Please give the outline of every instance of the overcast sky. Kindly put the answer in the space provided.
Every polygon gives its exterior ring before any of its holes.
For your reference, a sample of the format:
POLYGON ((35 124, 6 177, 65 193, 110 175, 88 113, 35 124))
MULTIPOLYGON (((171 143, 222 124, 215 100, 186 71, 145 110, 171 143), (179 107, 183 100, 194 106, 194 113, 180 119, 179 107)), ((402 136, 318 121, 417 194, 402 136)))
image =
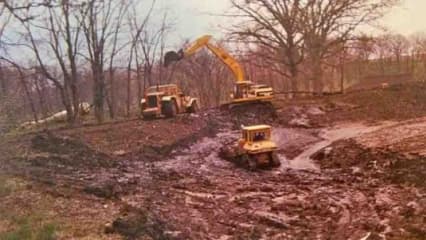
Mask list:
MULTIPOLYGON (((220 17, 215 17, 211 15, 224 13, 229 7, 229 0, 159 0, 159 6, 169 9, 176 20, 176 36, 182 39, 192 39, 206 33, 210 33, 216 35, 220 35, 222 32, 220 26, 226 25, 226 22, 231 20, 220 17)), ((418 32, 426 32, 426 0, 403 0, 403 3, 390 11, 383 21, 383 25, 392 31, 401 33, 407 35, 418 32)))
POLYGON ((405 0, 401 6, 394 9, 386 16, 384 20, 384 24, 388 26, 391 30, 407 35, 418 32, 426 32, 426 0, 405 0))

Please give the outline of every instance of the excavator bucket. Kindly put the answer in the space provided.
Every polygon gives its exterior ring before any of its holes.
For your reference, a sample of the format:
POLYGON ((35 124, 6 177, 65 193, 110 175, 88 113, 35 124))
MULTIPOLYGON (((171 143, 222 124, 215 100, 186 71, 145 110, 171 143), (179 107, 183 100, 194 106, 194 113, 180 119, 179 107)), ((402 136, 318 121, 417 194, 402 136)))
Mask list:
POLYGON ((179 61, 184 58, 184 55, 183 50, 181 50, 177 52, 173 51, 170 51, 165 54, 164 59, 164 67, 168 67, 171 63, 179 61))

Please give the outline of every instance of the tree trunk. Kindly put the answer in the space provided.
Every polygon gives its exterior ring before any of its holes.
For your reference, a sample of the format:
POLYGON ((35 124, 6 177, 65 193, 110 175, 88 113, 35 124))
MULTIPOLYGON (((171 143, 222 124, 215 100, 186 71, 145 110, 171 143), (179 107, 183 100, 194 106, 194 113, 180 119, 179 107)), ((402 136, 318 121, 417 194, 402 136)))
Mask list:
POLYGON ((129 117, 130 117, 130 113, 131 97, 131 65, 129 65, 129 68, 127 70, 127 93, 126 110, 126 116, 129 117))
POLYGON ((107 97, 107 101, 109 112, 110 118, 113 119, 115 118, 115 103, 116 105, 115 98, 115 89, 114 85, 115 81, 115 76, 114 69, 110 69, 109 72, 109 97, 107 97))
POLYGON ((145 63, 144 69, 145 67, 144 76, 144 85, 145 89, 147 87, 146 84, 148 84, 148 86, 152 86, 152 67, 148 62, 146 65, 145 63))
POLYGON ((5 79, 4 78, 4 74, 2 66, 0 66, 0 103, 6 103, 4 106, 5 106, 5 109, 6 119, 10 120, 11 118, 12 120, 12 112, 11 108, 7 103, 8 102, 7 95, 8 91, 7 90, 7 84, 5 79))
POLYGON ((290 67, 290 77, 291 91, 295 93, 298 91, 298 71, 295 66, 294 67, 290 67))
POLYGON ((111 89, 108 89, 107 87, 106 92, 106 103, 107 105, 110 118, 112 119, 114 118, 113 109, 111 101, 110 93, 111 95, 111 89))
POLYGON ((138 97, 137 101, 139 102, 142 98, 143 97, 142 94, 142 85, 141 72, 141 68, 137 59, 136 57, 136 71, 137 87, 137 97, 138 97))
POLYGON ((38 118, 37 113, 34 102, 31 96, 31 94, 25 80, 25 77, 21 69, 18 69, 19 73, 19 78, 23 87, 27 98, 29 102, 30 106, 33 116, 35 122, 38 122, 38 118))
MULTIPOLYGON (((73 112, 73 116, 72 123, 75 124, 75 123, 80 121, 80 102, 79 97, 77 84, 77 80, 75 79, 73 79, 71 83, 70 89, 71 93, 71 97, 72 105, 74 110, 73 112)), ((76 76, 73 76, 73 78, 76 78, 76 76)))
POLYGON ((98 123, 102 123, 104 119, 104 95, 105 87, 104 80, 101 68, 95 61, 93 68, 94 78, 94 101, 93 99, 94 111, 95 117, 98 123))
POLYGON ((73 108, 72 100, 70 96, 69 84, 69 80, 64 80, 64 87, 60 88, 60 92, 63 104, 67 113, 67 121, 70 125, 74 125, 75 115, 75 108, 73 108))
POLYGON ((312 72, 313 86, 313 90, 315 94, 321 96, 323 93, 323 89, 324 85, 323 80, 323 71, 321 61, 322 63, 321 58, 319 55, 320 54, 314 54, 312 57, 312 72))
POLYGON ((37 78, 35 78, 34 85, 35 83, 35 88, 38 96, 40 108, 42 113, 43 118, 49 117, 48 116, 48 110, 47 110, 45 97, 43 93, 42 86, 41 88, 40 83, 41 79, 37 78))

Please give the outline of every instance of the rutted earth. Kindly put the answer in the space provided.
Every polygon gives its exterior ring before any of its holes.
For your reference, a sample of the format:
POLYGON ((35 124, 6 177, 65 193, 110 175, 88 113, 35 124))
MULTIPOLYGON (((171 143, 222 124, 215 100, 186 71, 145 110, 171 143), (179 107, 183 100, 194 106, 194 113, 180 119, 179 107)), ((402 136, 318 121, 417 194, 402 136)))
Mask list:
MULTIPOLYGON (((274 137, 281 147, 281 160, 284 164, 281 169, 270 171, 249 172, 221 159, 216 155, 221 145, 234 141, 238 136, 238 132, 222 131, 212 138, 203 138, 179 153, 175 158, 154 164, 154 169, 160 173, 160 179, 154 179, 165 196, 159 203, 157 214, 168 221, 174 228, 173 234, 183 239, 296 239, 359 239, 370 236, 394 238, 411 235, 399 225, 408 221, 403 215, 410 210, 412 205, 418 207, 416 216, 421 218, 425 202, 411 202, 419 196, 415 188, 379 184, 375 179, 363 179, 363 173, 350 174, 340 171, 320 171, 320 167, 308 156, 338 140, 356 137, 388 127, 390 123, 384 123, 377 126, 365 126, 361 124, 349 125, 318 131, 299 131, 295 129, 277 128, 274 132, 274 137), (303 146, 307 146, 302 153, 291 160, 285 159, 285 150, 289 142, 303 146)), ((143 207, 139 201, 134 201, 132 196, 127 196, 124 201, 135 204, 135 207, 143 207)), ((421 222, 413 228, 421 234, 425 229, 421 222)))
MULTIPOLYGON (((27 155, 22 161, 9 162, 7 170, 52 185, 56 192, 61 194, 68 189, 93 196, 101 201, 111 201, 119 212, 105 218, 105 232, 119 234, 128 239, 357 239, 423 239, 426 234, 426 196, 424 187, 417 182, 424 177, 424 149, 426 126, 424 119, 417 119, 404 122, 378 122, 373 125, 361 123, 343 123, 329 128, 312 128, 297 125, 302 121, 294 120, 295 126, 280 125, 279 116, 264 116, 274 127, 273 137, 280 148, 279 154, 282 165, 278 170, 248 172, 218 157, 219 148, 236 140, 239 136, 238 125, 258 122, 255 115, 232 116, 211 110, 200 115, 185 116, 181 119, 146 122, 135 121, 131 128, 124 123, 113 126, 125 132, 117 137, 118 130, 107 132, 101 127, 90 127, 81 131, 62 130, 52 133, 40 133, 28 137, 32 154, 27 155), (421 164, 414 177, 400 178, 401 171, 394 175, 395 165, 408 159, 421 164), (392 155, 395 151, 402 152, 395 161, 392 155), (162 127, 167 125, 171 127, 162 131, 162 127), (145 139, 138 139, 138 134, 143 135, 145 139)), ((404 173, 405 167, 398 167, 404 173)), ((314 114, 325 114, 318 111, 314 114)))

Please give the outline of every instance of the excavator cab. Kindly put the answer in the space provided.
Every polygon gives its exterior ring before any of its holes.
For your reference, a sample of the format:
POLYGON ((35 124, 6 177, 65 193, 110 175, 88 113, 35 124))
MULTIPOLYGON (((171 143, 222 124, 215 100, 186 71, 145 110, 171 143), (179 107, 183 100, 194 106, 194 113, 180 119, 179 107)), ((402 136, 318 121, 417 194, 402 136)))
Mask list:
POLYGON ((234 85, 234 91, 231 95, 231 98, 236 99, 240 99, 244 98, 248 95, 248 91, 249 85, 245 82, 239 82, 234 85))
POLYGON ((271 87, 264 85, 257 85, 250 81, 240 81, 235 83, 234 87, 234 91, 231 95, 232 101, 234 103, 250 102, 257 101, 268 101, 272 100, 273 96, 273 90, 271 87))

